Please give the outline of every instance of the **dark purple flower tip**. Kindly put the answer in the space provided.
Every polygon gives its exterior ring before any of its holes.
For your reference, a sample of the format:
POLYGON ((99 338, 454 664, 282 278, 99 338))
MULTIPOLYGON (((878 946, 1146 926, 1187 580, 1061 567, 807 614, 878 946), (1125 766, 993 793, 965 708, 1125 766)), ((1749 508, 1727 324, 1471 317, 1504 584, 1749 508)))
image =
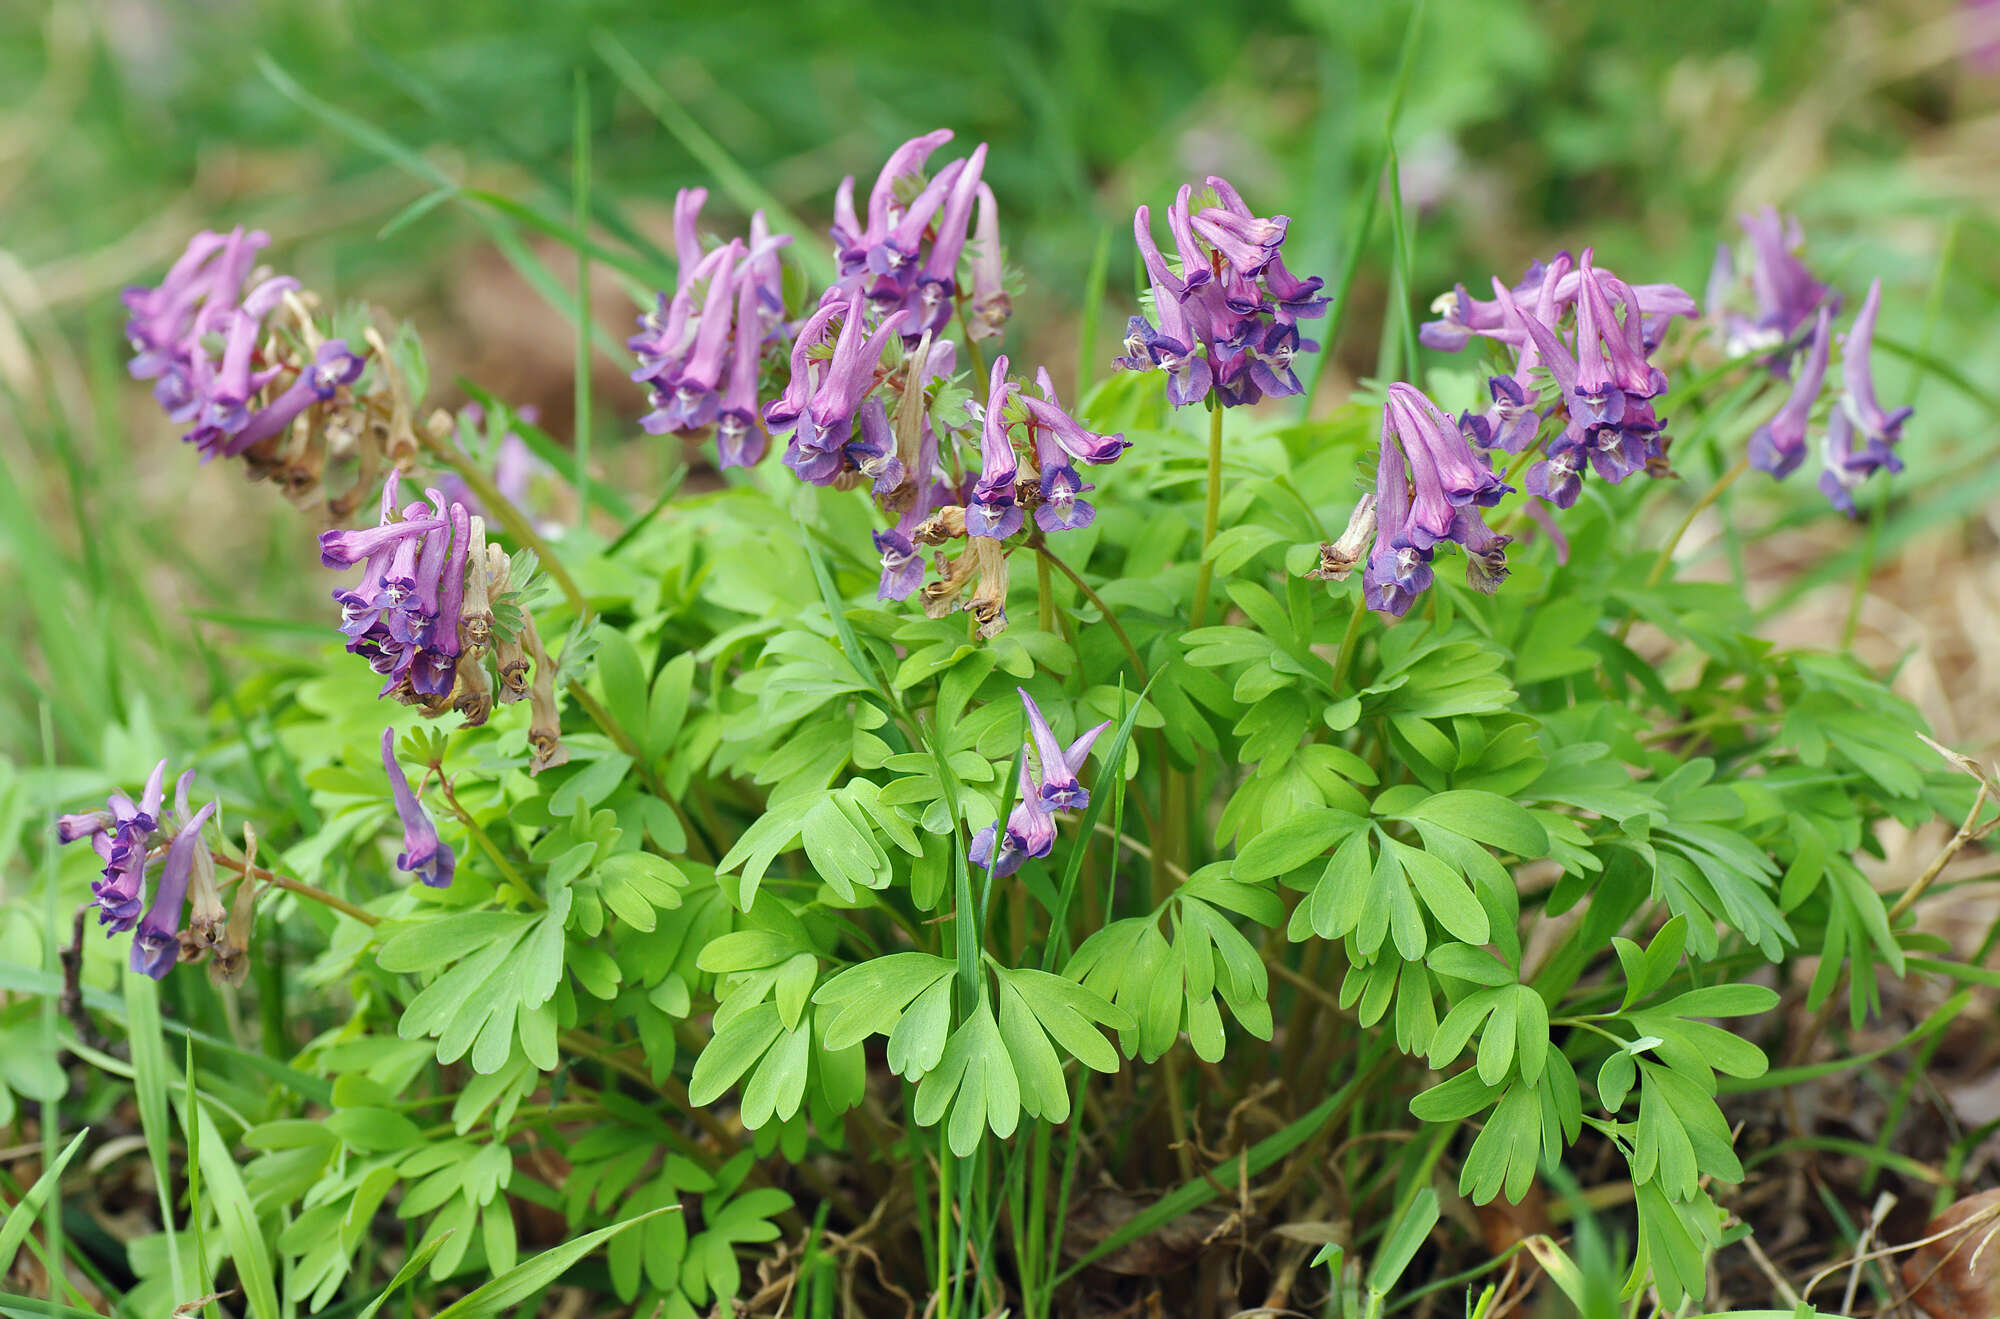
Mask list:
POLYGON ((394 753, 395 735, 393 728, 385 728, 382 738, 382 755, 395 806, 404 828, 404 849, 395 862, 399 869, 416 875, 425 885, 444 888, 451 883, 455 867, 453 850, 439 838, 434 824, 412 791, 394 753))
POLYGON ((1781 480, 1798 467, 1805 457, 1808 425, 1812 409, 1821 391, 1828 364, 1831 336, 1831 309, 1823 306, 1819 311, 1806 363, 1795 379, 1787 400, 1771 420, 1752 433, 1748 449, 1750 464, 1781 480))
POLYGON ((89 812, 60 815, 56 824, 56 832, 59 843, 68 844, 83 838, 92 838, 110 829, 114 822, 114 818, 110 810, 98 810, 89 812))

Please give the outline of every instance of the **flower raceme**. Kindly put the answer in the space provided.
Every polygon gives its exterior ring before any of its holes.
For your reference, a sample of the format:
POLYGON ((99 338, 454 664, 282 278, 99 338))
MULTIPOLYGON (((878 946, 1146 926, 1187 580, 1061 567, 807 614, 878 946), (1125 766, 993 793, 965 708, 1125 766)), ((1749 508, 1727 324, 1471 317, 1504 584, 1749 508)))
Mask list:
POLYGON ((528 610, 519 610, 519 630, 501 624, 492 606, 510 591, 512 567, 508 554, 486 541, 483 520, 436 489, 426 490, 427 500, 400 501, 400 474, 392 470, 383 488, 377 526, 321 533, 321 564, 334 569, 363 568, 359 583, 334 591, 348 651, 364 657, 385 682, 379 694, 419 708, 431 718, 456 709, 471 727, 485 722, 493 704, 529 699, 535 708, 530 730, 531 771, 551 767, 567 759, 558 742, 552 668, 528 610))
MULTIPOLYGON (((238 227, 227 234, 205 231, 196 235, 156 287, 128 287, 122 295, 128 314, 126 332, 133 354, 128 369, 135 378, 152 380, 156 401, 206 459, 243 458, 253 478, 275 478, 297 499, 317 488, 327 459, 360 451, 365 474, 377 470, 379 434, 361 419, 352 391, 369 359, 341 337, 326 337, 310 315, 314 302, 295 279, 253 269, 270 235, 238 227)), ((337 517, 353 505, 345 497, 333 501, 337 517)))
POLYGON ((1164 372, 1169 403, 1181 408, 1213 397, 1224 406, 1238 406, 1304 392, 1292 364, 1299 353, 1318 351, 1316 342, 1300 338, 1298 321, 1323 316, 1327 305, 1320 278, 1299 279, 1286 269, 1281 253, 1290 218, 1257 216, 1225 179, 1211 175, 1198 210, 1191 185, 1183 185, 1167 213, 1178 265, 1170 264, 1157 243, 1148 206, 1135 210, 1133 235, 1151 286, 1152 321, 1139 314, 1130 318, 1125 350, 1112 365, 1125 370, 1164 372))
POLYGON ((193 960, 222 942, 225 915, 217 891, 213 858, 201 835, 218 810, 217 802, 193 809, 189 796, 195 771, 187 770, 177 781, 173 810, 163 810, 166 760, 155 765, 136 803, 122 793, 111 793, 104 809, 58 817, 57 838, 65 844, 87 839, 105 864, 102 876, 92 884, 93 900, 108 934, 133 933, 130 962, 134 970, 160 980, 178 961, 193 960))
POLYGON ((1467 443, 1461 427, 1412 385, 1392 384, 1384 407, 1378 459, 1377 488, 1371 507, 1357 509, 1357 518, 1339 544, 1325 548, 1322 575, 1343 578, 1359 556, 1372 517, 1373 544, 1363 576, 1364 599, 1371 609, 1399 618, 1434 581, 1432 558, 1439 542, 1456 542, 1468 556, 1468 583, 1490 595, 1507 574, 1504 548, 1510 539, 1490 530, 1479 510, 1495 505, 1510 489, 1467 443))
MULTIPOLYGON (((1801 466, 1810 446, 1809 432, 1816 407, 1824 392, 1841 295, 1815 277, 1799 256, 1805 241, 1797 220, 1768 207, 1740 218, 1749 252, 1740 277, 1737 261, 1727 246, 1719 246, 1708 288, 1710 308, 1726 356, 1754 360, 1791 387, 1774 416, 1752 434, 1749 447, 1750 464, 1780 480, 1801 466)), ((1846 334, 1841 354, 1841 388, 1827 411, 1820 436, 1820 490, 1841 512, 1855 516, 1853 492, 1877 470, 1901 471, 1902 463, 1893 450, 1913 409, 1885 410, 1876 399, 1870 358, 1881 299, 1880 279, 1873 281, 1846 334)))
POLYGON ((1666 390, 1666 375, 1649 360, 1672 317, 1696 315, 1694 299, 1672 284, 1631 285, 1595 262, 1593 250, 1585 249, 1579 262, 1564 251, 1547 263, 1534 262, 1515 286, 1492 280, 1493 300, 1472 299, 1461 285, 1434 304, 1442 319, 1424 324, 1419 338, 1430 347, 1456 351, 1476 336, 1491 339, 1513 355, 1513 371, 1488 379, 1492 405, 1484 414, 1465 413, 1459 426, 1474 444, 1511 453, 1525 452, 1538 441, 1545 421, 1558 420, 1561 428, 1547 440, 1545 455, 1528 469, 1524 487, 1531 494, 1567 509, 1576 502, 1586 467, 1614 485, 1637 472, 1664 473, 1669 441, 1652 401, 1666 390), (1544 398, 1544 376, 1557 387, 1553 398, 1544 398))
POLYGON ((1076 778, 1097 738, 1110 726, 1109 720, 1089 729, 1065 747, 1050 729, 1040 709, 1024 689, 1017 688, 1029 723, 1030 744, 1040 771, 1032 772, 1026 757, 1021 762, 1017 799, 1002 828, 999 822, 985 826, 972 838, 968 852, 970 863, 989 869, 996 878, 1011 875, 1028 859, 1047 857, 1054 848, 1056 812, 1086 810, 1090 795, 1076 778))
POLYGON ((648 433, 695 433, 714 428, 720 467, 751 466, 762 458, 768 443, 757 393, 767 348, 780 344, 785 312, 779 251, 792 240, 789 235, 771 235, 762 211, 752 214, 748 241, 735 240, 703 254, 698 219, 707 197, 706 189, 682 189, 676 198, 674 226, 678 272, 674 294, 659 293, 656 309, 640 317, 640 333, 627 342, 640 361, 631 378, 648 386, 653 408, 641 421, 648 433))

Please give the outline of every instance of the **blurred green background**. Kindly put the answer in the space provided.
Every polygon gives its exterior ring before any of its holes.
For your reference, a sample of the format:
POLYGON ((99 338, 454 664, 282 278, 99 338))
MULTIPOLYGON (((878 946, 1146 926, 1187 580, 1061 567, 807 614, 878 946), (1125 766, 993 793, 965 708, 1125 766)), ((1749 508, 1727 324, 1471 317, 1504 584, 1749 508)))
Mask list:
MULTIPOLYGON (((491 205, 426 198, 443 178, 567 221, 578 74, 587 100, 594 223, 612 246, 664 245, 674 189, 708 183, 715 228, 734 231, 736 206, 692 148, 706 141, 812 226, 823 225, 841 175, 869 177, 895 141, 939 124, 987 142, 1011 262, 1025 275, 1010 343, 1071 387, 1087 272, 1102 242, 1112 265, 1093 357, 1104 362, 1131 306, 1130 209, 1208 171, 1227 173, 1260 209, 1293 216, 1294 270, 1335 275, 1373 182, 1411 10, 1401 0, 1173 6, 1048 0, 989 7, 821 2, 720 5, 99 0, 11 1, 0 7, 0 620, 0 762, 40 763, 46 709, 58 763, 130 773, 199 727, 229 685, 259 664, 306 664, 325 608, 300 514, 224 469, 201 469, 124 371, 119 286, 155 277, 197 227, 249 223, 273 232, 273 261, 334 300, 366 297, 413 319, 431 347, 434 402, 454 403, 459 374, 542 411, 558 438, 570 435, 574 331, 522 273, 539 260, 562 290, 575 273, 573 252, 491 205), (308 112, 259 66, 259 53, 331 111, 308 112)), ((1734 213, 1770 201, 1801 216, 1814 265, 1857 302, 1871 275, 1885 279, 1884 336, 1931 353, 1931 366, 1887 358, 1878 379, 1892 403, 1922 380, 1902 476, 1873 531, 1828 516, 1804 477, 1779 490, 1758 478, 1720 505, 1722 534, 1706 523, 1691 541, 1783 613, 1772 626, 1790 639, 1837 643, 1856 564, 1873 558, 1877 583, 1861 614, 1861 653, 1883 665, 1922 650, 1919 699, 1946 736, 2000 706, 1989 563, 2000 466, 1991 460, 2000 346, 2000 80, 1977 56, 1973 14, 1943 0, 1685 0, 1671 5, 1432 0, 1421 20, 1395 136, 1419 307, 1451 283, 1517 273, 1530 256, 1590 244, 1627 278, 1702 287, 1716 241, 1735 239, 1734 213)), ((593 454, 638 489, 700 453, 640 435, 621 351, 640 285, 600 265, 593 309, 613 349, 598 355, 593 454)), ((1320 406, 1373 371, 1390 293, 1387 207, 1373 231, 1320 406)), ((1426 353, 1437 388, 1469 388, 1468 362, 1426 353)))

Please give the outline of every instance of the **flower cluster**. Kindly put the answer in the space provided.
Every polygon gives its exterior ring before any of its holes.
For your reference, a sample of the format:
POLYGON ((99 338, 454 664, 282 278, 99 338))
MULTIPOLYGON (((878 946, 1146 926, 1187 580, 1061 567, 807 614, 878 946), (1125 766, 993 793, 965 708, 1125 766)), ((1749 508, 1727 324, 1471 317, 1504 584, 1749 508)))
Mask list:
POLYGON ((855 294, 864 296, 871 316, 882 321, 902 311, 902 332, 909 339, 944 330, 959 302, 969 338, 975 341, 997 336, 1012 310, 1003 285, 996 199, 982 177, 988 147, 981 142, 968 157, 952 160, 926 179, 924 169, 930 157, 954 136, 949 129, 939 129, 907 141, 890 154, 868 195, 865 222, 855 209, 855 178, 845 177, 836 194, 833 239, 839 277, 822 297, 822 305, 849 306, 855 294), (970 247, 968 298, 960 279, 960 266, 970 247))
POLYGON ((1317 343, 1300 338, 1298 320, 1323 316, 1327 305, 1318 276, 1302 280, 1288 271, 1279 252, 1289 227, 1289 217, 1256 217, 1228 181, 1212 175, 1205 180, 1217 203, 1193 210, 1193 187, 1184 185, 1167 213, 1179 266, 1170 265, 1155 241, 1148 207, 1140 206, 1134 216, 1135 239, 1151 283, 1155 325, 1140 314, 1130 318, 1124 353, 1113 364, 1125 370, 1166 372, 1168 399, 1177 408, 1215 397, 1224 407, 1254 403, 1267 396, 1297 395, 1304 391, 1292 365, 1298 353, 1317 351, 1317 343))
POLYGON ((1056 812, 1086 810, 1090 795, 1076 778, 1097 738, 1110 726, 1109 720, 1089 729, 1066 747, 1054 734, 1026 689, 1017 688, 1026 712, 1039 775, 1032 771, 1025 756, 1020 764, 1019 797, 1001 829, 998 821, 983 828, 970 840, 969 859, 972 864, 989 869, 996 878, 1011 875, 1029 858, 1046 858, 1054 848, 1056 812))
POLYGON ((864 485, 894 524, 874 534, 882 566, 879 598, 899 601, 921 591, 925 612, 935 618, 962 607, 971 610, 984 636, 1006 627, 1007 541, 1026 532, 1030 512, 1038 535, 1085 527, 1095 515, 1075 463, 1108 464, 1127 448, 1122 436, 1093 434, 1063 408, 1045 369, 1031 388, 1009 378, 1005 355, 993 362, 983 405, 968 400, 962 413, 940 406, 958 370, 959 345, 940 335, 958 306, 967 334, 975 340, 997 334, 1010 308, 1000 284, 999 247, 992 195, 981 179, 986 146, 924 178, 923 165, 951 135, 941 130, 907 142, 892 154, 870 194, 865 225, 855 211, 851 177, 840 188, 833 235, 840 276, 792 337, 786 386, 762 413, 771 434, 788 437, 783 460, 802 481, 843 489, 864 485), (958 273, 977 201, 970 302, 959 296, 958 273), (934 555, 935 578, 926 586, 923 548, 963 541, 961 551, 934 555))
POLYGON ((188 770, 177 780, 174 811, 163 812, 165 759, 156 764, 137 803, 122 793, 111 794, 104 809, 59 817, 56 827, 59 841, 66 844, 87 838, 105 864, 102 876, 91 886, 100 921, 112 934, 134 932, 129 963, 134 970, 159 980, 179 961, 196 959, 212 948, 222 950, 238 924, 221 905, 213 857, 201 834, 218 809, 216 802, 191 810, 189 795, 195 771, 188 770), (155 876, 147 903, 148 875, 155 876))
POLYGON ((675 200, 674 226, 678 272, 674 294, 659 293, 657 308, 640 318, 641 332, 627 342, 640 361, 631 378, 648 386, 653 409, 641 421, 650 434, 701 432, 713 427, 721 467, 753 465, 764 456, 768 441, 760 416, 758 391, 766 345, 779 343, 785 315, 779 251, 791 237, 771 234, 762 211, 752 215, 748 241, 737 239, 704 253, 698 227, 706 189, 682 189, 675 200))
POLYGON ((378 525, 367 529, 326 531, 320 535, 321 564, 335 570, 363 566, 360 582, 332 593, 342 612, 341 629, 348 651, 363 656, 385 680, 380 694, 417 707, 431 717, 456 709, 470 726, 485 722, 494 702, 532 701, 531 769, 538 771, 567 760, 558 740, 552 668, 530 613, 508 598, 512 582, 511 557, 485 539, 484 520, 433 488, 426 499, 400 503, 400 475, 393 470, 383 487, 378 525))
MULTIPOLYGON (((1755 358, 1778 378, 1792 381, 1787 397, 1774 416, 1751 435, 1749 463, 1779 480, 1796 470, 1807 453, 1809 424, 1825 383, 1841 296, 1814 277, 1797 255, 1804 238, 1796 220, 1768 208, 1739 218, 1750 247, 1746 277, 1739 280, 1730 249, 1719 247, 1708 290, 1710 313, 1720 326, 1725 354, 1733 358, 1755 358)), ((1876 398, 1870 358, 1881 297, 1880 280, 1875 280, 1847 332, 1841 354, 1842 387, 1828 411, 1820 446, 1822 465, 1818 486, 1832 504, 1851 517, 1856 513, 1852 492, 1877 470, 1900 471, 1903 464, 1894 451, 1912 408, 1884 409, 1876 398)))
POLYGON ((1511 489, 1467 443, 1463 429, 1425 395, 1406 383, 1391 384, 1383 411, 1376 493, 1362 498, 1340 540, 1322 547, 1321 560, 1311 577, 1343 581, 1366 552, 1364 598, 1369 608, 1400 618, 1435 579, 1432 563, 1438 543, 1455 542, 1466 554, 1468 583, 1490 595, 1508 575, 1505 548, 1512 539, 1489 528, 1480 510, 1494 506, 1511 489))
MULTIPOLYGON (((1913 409, 1909 405, 1886 411, 1877 399, 1872 376, 1871 349, 1882 294, 1879 278, 1871 286, 1844 339, 1841 362, 1842 388, 1830 406, 1821 439, 1822 466, 1818 486, 1832 504, 1850 517, 1856 516, 1853 492, 1877 470, 1902 471, 1902 462, 1893 450, 1913 409)), ((1805 455, 1811 417, 1825 381, 1832 337, 1832 306, 1823 304, 1816 316, 1803 367, 1797 373, 1787 398, 1773 418, 1751 434, 1749 449, 1750 464, 1780 480, 1798 467, 1805 455)))
POLYGON ((1797 254, 1805 241, 1796 217, 1781 217, 1775 208, 1767 206, 1755 213, 1738 217, 1747 238, 1747 263, 1739 278, 1737 258, 1728 245, 1719 243, 1706 290, 1707 316, 1728 358, 1754 357, 1780 378, 1788 377, 1792 362, 1821 310, 1837 316, 1841 300, 1838 294, 1814 277, 1797 254))
MULTIPOLYGON (((380 463, 379 432, 359 410, 351 392, 368 361, 341 337, 325 337, 311 314, 314 301, 293 278, 252 270, 258 254, 271 241, 266 233, 236 228, 227 234, 197 233, 157 287, 128 287, 122 295, 129 314, 126 330, 134 354, 128 368, 135 378, 152 380, 155 398, 173 421, 190 427, 183 436, 207 458, 243 458, 252 477, 276 479, 296 499, 317 490, 328 458, 359 451, 366 482, 380 463)), ((337 517, 353 510, 352 492, 334 502, 337 517)))
POLYGON ((417 876, 428 887, 449 887, 455 871, 455 853, 439 838, 435 825, 413 791, 395 754, 395 736, 393 728, 385 728, 381 738, 382 759, 396 809, 404 830, 404 847, 396 862, 398 869, 417 876))
POLYGON ((1588 247, 1576 263, 1566 251, 1547 263, 1533 263, 1520 283, 1510 287, 1495 278, 1492 301, 1473 299, 1461 285, 1434 304, 1442 319, 1424 324, 1419 337, 1428 347, 1456 350, 1478 335, 1506 346, 1514 355, 1514 371, 1488 380, 1492 406, 1483 414, 1465 413, 1459 423, 1473 443, 1511 453, 1525 452, 1538 440, 1544 420, 1557 420, 1561 428, 1547 440, 1545 455, 1525 474, 1526 491, 1567 509, 1579 496, 1586 461, 1603 480, 1614 484, 1641 470, 1656 475, 1666 472, 1667 435, 1652 402, 1666 389, 1666 375, 1649 360, 1673 316, 1695 316, 1693 298, 1671 284, 1633 286, 1596 264, 1588 247), (1553 382, 1554 394, 1544 398, 1543 377, 1553 382))

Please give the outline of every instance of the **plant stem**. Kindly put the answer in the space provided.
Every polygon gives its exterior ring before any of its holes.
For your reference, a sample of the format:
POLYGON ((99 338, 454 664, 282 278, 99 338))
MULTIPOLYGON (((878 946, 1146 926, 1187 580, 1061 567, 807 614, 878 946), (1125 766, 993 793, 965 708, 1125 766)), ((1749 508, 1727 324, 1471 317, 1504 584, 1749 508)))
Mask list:
POLYGON ((450 783, 440 768, 434 765, 438 773, 438 781, 448 807, 468 832, 481 850, 501 874, 521 895, 528 905, 536 907, 545 905, 541 897, 525 879, 516 867, 502 855, 490 837, 458 800, 450 783))
POLYGON ((1060 558, 1052 555, 1038 535, 1030 543, 1042 563, 1053 566, 1063 572, 1086 598, 1095 606, 1124 649, 1142 686, 1150 680, 1147 667, 1114 613, 1080 575, 1060 558))
POLYGON ((1210 419, 1206 500, 1200 562, 1196 582, 1190 630, 1199 629, 1204 625, 1207 609, 1207 600, 1212 581, 1213 565, 1208 556, 1208 549, 1218 530, 1222 480, 1221 475, 1223 428, 1223 409, 1218 405, 1211 410, 1210 419))
POLYGON ((1051 590, 1052 582, 1048 554, 1037 554, 1038 621, 1040 630, 1046 633, 1054 633, 1054 610, 1051 590))
POLYGON ((370 927, 380 924, 382 918, 320 888, 260 867, 251 866, 220 853, 211 853, 217 864, 268 884, 326 906, 370 927))
POLYGON ((1750 461, 1747 453, 1714 483, 1693 506, 1659 552, 1644 583, 1647 588, 1655 586, 1663 577, 1671 561, 1674 550, 1701 512, 1710 506, 1737 480, 1749 470, 1750 461))
POLYGON ((1352 611, 1335 659, 1331 686, 1336 697, 1346 679, 1357 644, 1360 627, 1367 611, 1364 591, 1358 591, 1355 597, 1352 611))
POLYGON ((477 463, 451 443, 432 436, 425 427, 415 427, 415 431, 424 447, 463 478, 480 501, 521 544, 535 552, 540 564, 579 616, 589 613, 587 601, 575 580, 526 515, 496 487, 489 475, 477 463))

